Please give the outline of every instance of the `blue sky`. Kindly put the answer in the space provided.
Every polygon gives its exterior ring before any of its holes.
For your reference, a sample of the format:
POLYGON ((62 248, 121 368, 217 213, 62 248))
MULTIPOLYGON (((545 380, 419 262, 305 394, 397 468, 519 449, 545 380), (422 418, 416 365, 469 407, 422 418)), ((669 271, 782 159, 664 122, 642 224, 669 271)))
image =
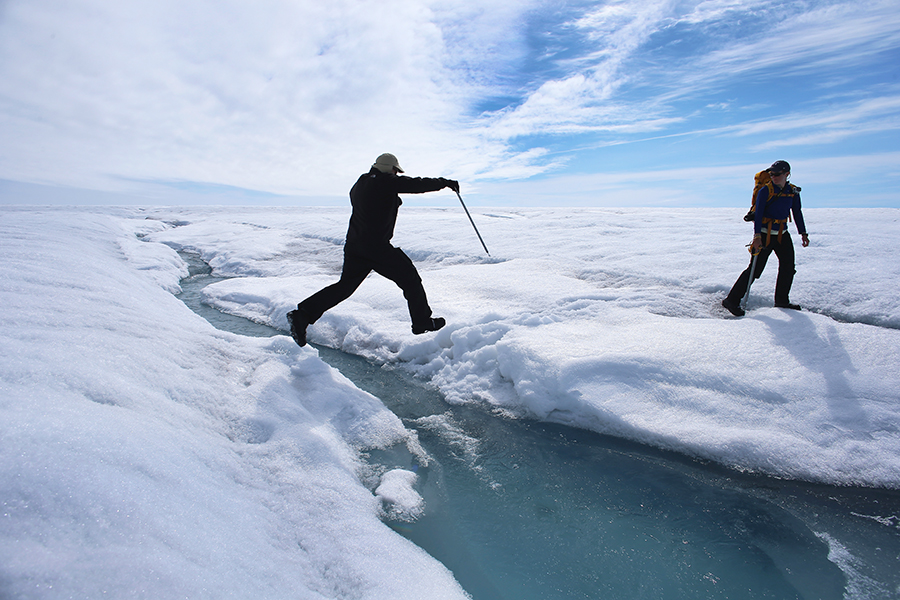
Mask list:
MULTIPOLYGON (((900 206, 900 7, 895 0, 782 2, 719 0, 693 1, 363 0, 259 0, 157 0, 0 0, 0 199, 1 203, 290 204, 345 204, 348 187, 384 150, 396 153, 408 174, 459 178, 468 204, 487 206, 741 206, 748 205, 753 173, 781 158, 793 164, 792 180, 803 187, 804 206, 900 206)), ((448 204, 456 197, 438 194, 415 199, 420 204, 448 204)))

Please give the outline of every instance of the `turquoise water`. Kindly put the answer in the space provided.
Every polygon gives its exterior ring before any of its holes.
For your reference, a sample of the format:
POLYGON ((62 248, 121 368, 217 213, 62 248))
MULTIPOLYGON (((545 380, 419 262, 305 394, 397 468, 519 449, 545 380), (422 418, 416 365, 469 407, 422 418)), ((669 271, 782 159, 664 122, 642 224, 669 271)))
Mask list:
MULTIPOLYGON (((738 473, 710 463, 577 429, 502 417, 485 407, 449 406, 436 390, 399 369, 381 365, 325 347, 316 346, 322 359, 341 371, 359 387, 379 397, 418 437, 433 461, 423 466, 403 449, 375 452, 366 457, 373 470, 400 467, 418 472, 420 492, 426 500, 426 514, 414 522, 387 523, 446 565, 475 600, 627 599, 770 598, 900 598, 900 492, 821 486, 738 473)), ((223 313, 201 303, 200 289, 216 279, 196 260, 180 298, 217 327, 247 336, 285 335, 280 331, 223 313)))

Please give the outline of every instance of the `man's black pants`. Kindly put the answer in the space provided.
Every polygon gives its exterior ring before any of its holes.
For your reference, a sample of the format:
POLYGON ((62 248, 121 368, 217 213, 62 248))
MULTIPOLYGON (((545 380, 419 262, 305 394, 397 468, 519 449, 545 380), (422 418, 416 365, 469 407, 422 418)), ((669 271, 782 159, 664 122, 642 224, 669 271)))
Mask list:
POLYGON ((400 287, 407 302, 413 326, 430 326, 431 312, 421 279, 413 263, 401 249, 387 244, 374 248, 352 248, 345 245, 344 252, 344 260, 340 280, 309 297, 298 305, 309 323, 313 323, 321 317, 323 313, 350 297, 372 271, 377 273, 396 283, 400 287))
MULTIPOLYGON (((785 305, 789 303, 789 295, 795 272, 795 253, 791 237, 787 232, 782 232, 780 242, 777 235, 772 235, 769 244, 762 249, 757 259, 754 279, 758 279, 761 275, 772 252, 776 254, 779 264, 775 290, 774 303, 778 305, 785 305)), ((727 297, 728 301, 734 304, 739 304, 746 292, 750 279, 750 271, 752 264, 752 255, 750 265, 738 278, 727 297)))

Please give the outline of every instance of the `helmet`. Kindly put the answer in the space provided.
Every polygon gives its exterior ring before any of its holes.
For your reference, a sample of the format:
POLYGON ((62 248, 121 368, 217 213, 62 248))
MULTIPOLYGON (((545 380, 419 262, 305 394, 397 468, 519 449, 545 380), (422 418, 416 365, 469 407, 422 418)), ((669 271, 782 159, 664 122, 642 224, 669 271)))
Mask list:
POLYGON ((773 163, 767 170, 771 175, 779 175, 784 173, 788 173, 792 170, 788 162, 783 160, 778 160, 773 163))
POLYGON ((394 169, 402 173, 405 171, 400 167, 398 159, 393 154, 385 153, 378 157, 372 166, 382 172, 392 174, 394 169))

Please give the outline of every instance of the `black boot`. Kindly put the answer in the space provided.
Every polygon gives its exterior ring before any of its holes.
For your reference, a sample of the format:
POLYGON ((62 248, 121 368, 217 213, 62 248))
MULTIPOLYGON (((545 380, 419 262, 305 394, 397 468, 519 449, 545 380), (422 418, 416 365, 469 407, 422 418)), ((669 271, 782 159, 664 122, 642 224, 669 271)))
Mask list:
POLYGON ((298 345, 302 347, 306 345, 306 332, 309 322, 299 309, 288 312, 287 315, 287 319, 290 326, 290 332, 292 337, 298 345))
POLYGON ((726 298, 722 300, 722 306, 728 310, 732 314, 737 317, 745 316, 745 311, 741 307, 739 303, 736 303, 730 300, 726 296, 726 298))
POLYGON ((796 310, 801 311, 801 306, 797 304, 793 304, 789 302, 778 302, 780 303, 775 303, 775 307, 796 310))
POLYGON ((416 335, 423 334, 430 331, 436 331, 445 326, 446 322, 444 318, 439 317, 429 319, 429 321, 418 325, 414 324, 412 327, 412 332, 416 335))

